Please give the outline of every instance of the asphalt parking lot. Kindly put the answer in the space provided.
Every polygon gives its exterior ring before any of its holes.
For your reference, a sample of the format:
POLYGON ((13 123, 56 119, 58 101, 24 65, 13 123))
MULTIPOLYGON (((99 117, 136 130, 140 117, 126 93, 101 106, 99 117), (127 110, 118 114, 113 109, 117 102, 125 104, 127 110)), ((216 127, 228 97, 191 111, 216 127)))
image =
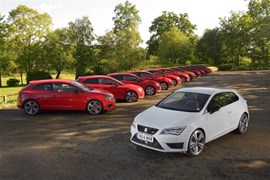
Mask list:
POLYGON ((100 115, 92 116, 84 112, 65 111, 45 112, 36 116, 28 116, 21 110, 17 109, 0 111, 0 179, 247 179, 270 179, 270 71, 240 71, 236 72, 217 72, 155 95, 157 96, 148 97, 135 103, 118 102, 116 110, 100 115), (130 125, 136 115, 140 112, 153 105, 174 90, 183 87, 197 86, 227 87, 236 89, 248 101, 251 118, 248 131, 243 136, 232 132, 207 144, 202 154, 195 158, 177 153, 162 153, 137 147, 131 144, 129 140, 130 135, 129 131, 130 125))

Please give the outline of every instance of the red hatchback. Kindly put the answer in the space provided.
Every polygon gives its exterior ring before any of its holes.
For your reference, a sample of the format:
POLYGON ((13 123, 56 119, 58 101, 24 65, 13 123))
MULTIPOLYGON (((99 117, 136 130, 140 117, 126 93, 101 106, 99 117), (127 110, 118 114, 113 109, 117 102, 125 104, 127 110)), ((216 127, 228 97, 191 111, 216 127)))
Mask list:
POLYGON ((45 80, 31 81, 28 86, 24 88, 19 92, 18 96, 17 107, 23 109, 29 115, 34 115, 40 112, 40 110, 87 110, 91 114, 99 114, 103 111, 109 110, 115 108, 115 100, 114 96, 110 93, 104 91, 94 90, 85 86, 78 82, 69 80, 61 80, 58 79, 54 80, 45 80))
POLYGON ((157 68, 157 70, 160 70, 167 74, 170 74, 179 76, 181 79, 182 83, 185 82, 189 82, 190 80, 190 78, 187 74, 172 70, 171 68, 157 68))
POLYGON ((150 95, 150 96, 155 94, 156 92, 160 92, 161 90, 161 85, 155 81, 148 80, 144 80, 133 74, 129 73, 115 73, 111 74, 107 74, 110 76, 126 84, 134 84, 140 86, 144 89, 146 95, 150 95))
POLYGON ((143 89, 139 86, 131 84, 125 84, 109 76, 101 75, 94 75, 92 76, 83 76, 79 77, 77 81, 84 84, 89 87, 91 87, 95 89, 102 89, 108 91, 114 95, 117 100, 125 100, 128 102, 134 102, 138 100, 140 98, 144 98, 145 94, 143 89))
POLYGON ((133 74, 141 78, 141 79, 148 80, 152 80, 157 82, 161 84, 162 90, 166 90, 167 89, 173 85, 173 81, 171 79, 164 77, 160 77, 156 76, 152 73, 144 70, 145 71, 130 72, 133 74))
POLYGON ((172 83, 173 84, 168 86, 171 87, 172 85, 174 86, 178 85, 176 84, 181 84, 182 82, 180 77, 172 74, 167 74, 159 70, 153 69, 149 69, 151 70, 145 70, 153 74, 158 77, 163 77, 171 79, 172 83))

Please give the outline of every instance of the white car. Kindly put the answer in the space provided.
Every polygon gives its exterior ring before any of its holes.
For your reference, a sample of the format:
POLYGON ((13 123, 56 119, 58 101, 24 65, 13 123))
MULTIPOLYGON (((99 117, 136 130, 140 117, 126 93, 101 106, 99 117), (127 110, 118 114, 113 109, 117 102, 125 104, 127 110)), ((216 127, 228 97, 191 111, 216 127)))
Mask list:
POLYGON ((195 156, 199 155, 203 150, 205 143, 209 142, 234 130, 241 134, 243 134, 248 129, 249 114, 247 102, 236 90, 232 89, 218 88, 193 87, 179 89, 163 99, 156 105, 144 111, 136 116, 131 126, 131 142, 137 145, 147 148, 163 152, 188 152, 190 155, 195 156))

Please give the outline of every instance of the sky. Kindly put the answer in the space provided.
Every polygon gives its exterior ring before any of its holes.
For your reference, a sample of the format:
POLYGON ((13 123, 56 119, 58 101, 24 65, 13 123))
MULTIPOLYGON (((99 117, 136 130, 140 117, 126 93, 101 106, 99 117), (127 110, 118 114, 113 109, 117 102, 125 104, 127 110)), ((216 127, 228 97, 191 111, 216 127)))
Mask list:
MULTIPOLYGON (((231 11, 247 11, 247 7, 248 1, 242 0, 128 0, 133 4, 135 4, 142 21, 139 27, 139 31, 144 42, 141 46, 145 47, 146 42, 151 36, 149 29, 153 20, 162 14, 162 11, 168 11, 176 13, 178 15, 182 13, 187 13, 192 24, 196 24, 197 29, 195 33, 200 36, 202 36, 205 29, 211 29, 219 26, 219 18, 228 17, 231 11)), ((104 35, 106 31, 113 28, 113 23, 112 19, 115 15, 114 12, 115 6, 126 1, 127 0, 0 0, 0 14, 8 17, 8 13, 19 5, 22 4, 34 9, 41 13, 47 12, 52 17, 54 25, 53 28, 67 27, 70 21, 75 21, 76 18, 80 18, 84 16, 88 16, 93 26, 95 35, 104 35)))

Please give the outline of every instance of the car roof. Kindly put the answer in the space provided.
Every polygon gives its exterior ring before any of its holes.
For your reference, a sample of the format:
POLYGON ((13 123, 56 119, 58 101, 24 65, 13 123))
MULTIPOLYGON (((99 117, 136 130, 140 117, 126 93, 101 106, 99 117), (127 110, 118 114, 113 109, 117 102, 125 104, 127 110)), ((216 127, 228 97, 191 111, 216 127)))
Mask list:
POLYGON ((77 78, 81 79, 94 78, 112 78, 110 76, 104 75, 91 75, 87 76, 80 76, 77 78))
POLYGON ((55 82, 68 83, 73 82, 73 80, 61 79, 45 79, 43 80, 36 80, 30 81, 30 84, 47 83, 57 83, 55 82))
POLYGON ((219 92, 236 92, 236 90, 234 89, 222 87, 184 87, 186 88, 182 88, 178 90, 175 91, 184 92, 191 92, 198 93, 207 94, 211 95, 219 92))

